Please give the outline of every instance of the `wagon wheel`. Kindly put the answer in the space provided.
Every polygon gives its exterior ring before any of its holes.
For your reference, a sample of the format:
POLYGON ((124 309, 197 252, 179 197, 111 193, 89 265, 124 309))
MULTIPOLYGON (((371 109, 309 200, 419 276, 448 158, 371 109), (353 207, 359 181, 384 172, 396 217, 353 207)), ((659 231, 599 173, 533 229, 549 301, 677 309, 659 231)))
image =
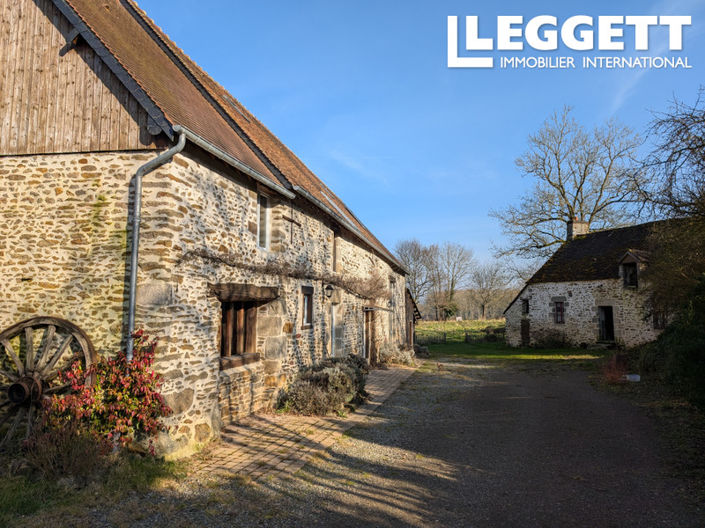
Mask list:
POLYGON ((69 321, 52 317, 35 317, 16 324, 0 333, 0 450, 8 447, 13 439, 28 438, 32 429, 42 401, 54 395, 59 395, 70 391, 70 384, 61 383, 58 374, 78 360, 87 368, 96 361, 97 356, 90 340, 83 330, 69 321))

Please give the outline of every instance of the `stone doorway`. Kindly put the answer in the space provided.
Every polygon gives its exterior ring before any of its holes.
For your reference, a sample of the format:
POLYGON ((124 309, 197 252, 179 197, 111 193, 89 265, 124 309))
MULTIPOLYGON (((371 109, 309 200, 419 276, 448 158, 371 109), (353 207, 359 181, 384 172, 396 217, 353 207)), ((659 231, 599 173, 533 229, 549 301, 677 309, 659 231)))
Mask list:
POLYGON ((614 342, 615 338, 614 329, 613 306, 598 306, 599 332, 599 340, 603 342, 614 342))

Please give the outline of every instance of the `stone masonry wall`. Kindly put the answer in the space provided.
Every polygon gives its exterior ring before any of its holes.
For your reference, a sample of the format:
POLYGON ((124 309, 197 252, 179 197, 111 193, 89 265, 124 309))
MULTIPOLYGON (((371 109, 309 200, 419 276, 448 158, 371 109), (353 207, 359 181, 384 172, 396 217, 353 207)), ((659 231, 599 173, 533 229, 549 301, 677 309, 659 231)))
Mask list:
MULTIPOLYGON (((222 164, 185 153, 145 177, 138 279, 137 325, 159 339, 156 368, 165 375, 163 391, 175 414, 167 421, 171 432, 160 439, 161 450, 179 455, 217 435, 221 424, 269 406, 300 368, 334 352, 338 355, 363 352, 363 306, 387 307, 390 299, 394 312, 375 312, 378 340, 403 341, 404 277, 395 273, 387 263, 345 236, 334 236, 332 228, 308 205, 272 197, 270 250, 257 247, 257 187, 222 164), (258 308, 257 349, 263 360, 252 364, 221 371, 219 345, 221 302, 210 292, 209 285, 226 282, 278 287, 279 298, 258 308), (334 272, 333 254, 337 255, 336 270, 344 276, 366 277, 375 272, 387 281, 389 292, 374 303, 337 288, 330 300, 324 296, 325 283, 317 277, 334 272), (302 328, 302 286, 314 287, 313 328, 302 328), (313 279, 294 278, 285 270, 300 266, 314 270, 313 279), (261 267, 273 260, 281 263, 283 272, 266 272, 261 267), (331 312, 335 312, 335 329, 331 328, 331 312)), ((0 284, 0 329, 37 314, 55 315, 75 322, 87 332, 102 355, 118 350, 126 317, 128 194, 129 181, 138 167, 155 154, 106 153, 85 155, 57 155, 0 158, 0 270, 4 279, 0 284)))
POLYGON ((593 345, 599 341, 599 329, 598 306, 611 306, 613 310, 615 342, 626 347, 631 347, 655 340, 660 331, 653 328, 652 320, 645 307, 643 290, 637 289, 625 288, 621 279, 577 282, 532 284, 527 287, 506 313, 506 340, 512 346, 521 346, 521 319, 529 319, 532 346, 543 338, 552 335, 562 336, 570 345, 577 346, 582 344, 593 345), (565 308, 565 324, 555 324, 553 312, 555 301, 563 301, 565 308), (526 298, 529 302, 529 315, 522 315, 522 302, 526 298))
POLYGON ((0 329, 36 315, 52 315, 70 320, 87 330, 99 353, 111 353, 117 349, 121 340, 125 297, 127 212, 129 175, 153 154, 120 153, 120 154, 0 157, 0 305, 0 329))

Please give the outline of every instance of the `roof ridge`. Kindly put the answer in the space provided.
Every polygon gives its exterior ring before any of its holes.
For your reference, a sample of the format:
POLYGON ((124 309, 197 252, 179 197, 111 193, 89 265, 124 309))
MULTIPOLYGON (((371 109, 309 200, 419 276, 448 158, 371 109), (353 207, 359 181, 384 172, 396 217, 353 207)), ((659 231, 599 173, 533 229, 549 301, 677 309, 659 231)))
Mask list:
MULTIPOLYGON (((176 124, 197 126, 194 132, 203 134, 248 160, 267 173, 268 178, 290 189, 297 187, 306 190, 313 199, 313 206, 320 208, 318 202, 331 205, 331 221, 344 224, 350 215, 353 238, 396 268, 404 269, 399 261, 372 233, 340 198, 292 151, 235 97, 204 70, 162 30, 134 0, 111 0, 119 11, 110 14, 113 23, 99 7, 108 7, 108 2, 91 0, 53 0, 70 3, 73 11, 82 12, 81 20, 93 20, 97 25, 88 29, 97 36, 97 28, 106 33, 95 41, 106 48, 106 53, 116 59, 118 67, 130 73, 129 79, 135 79, 135 87, 143 91, 154 90, 160 104, 153 109, 165 118, 166 131, 176 124), (152 60, 159 60, 157 69, 148 64, 135 42, 146 47, 152 60), (159 82, 176 81, 177 85, 168 87, 159 82), (187 96, 192 105, 184 106, 183 96, 187 96), (161 68, 171 76, 165 79, 158 77, 163 74, 161 68), (213 120, 217 120, 217 127, 210 125, 213 120)), ((303 194, 302 199, 312 201, 303 194)))
POLYGON ((623 225, 625 226, 612 227, 590 231, 583 235, 578 235, 578 238, 583 238, 595 234, 605 233, 613 231, 623 230, 625 229, 642 228, 646 226, 663 222, 666 222, 672 219, 663 219, 659 220, 650 220, 650 221, 637 224, 623 225))
POLYGON ((292 188, 293 184, 280 169, 261 149, 247 132, 240 126, 227 108, 218 101, 217 94, 213 94, 209 88, 202 82, 197 73, 220 88, 245 111, 249 114, 242 104, 204 70, 180 47, 171 39, 161 27, 156 24, 134 0, 123 0, 147 27, 150 31, 150 36, 157 39, 166 49, 169 59, 176 62, 187 71, 190 82, 207 95, 208 102, 218 111, 226 117, 229 124, 238 135, 244 136, 250 148, 256 151, 276 172, 277 176, 285 186, 292 188), (199 70, 194 73, 194 69, 199 70))
POLYGON ((260 148, 252 137, 238 122, 237 116, 232 113, 231 109, 221 103, 217 98, 227 96, 237 105, 237 109, 244 119, 254 123, 270 136, 278 148, 284 150, 303 173, 330 194, 332 198, 342 206, 364 230, 366 234, 382 253, 399 265, 398 261, 392 254, 367 227, 333 191, 290 149, 265 125, 253 114, 233 95, 202 68, 186 53, 138 6, 134 0, 124 0, 148 27, 156 38, 163 44, 178 63, 187 70, 195 83, 208 94, 209 101, 213 106, 227 115, 232 122, 231 126, 237 132, 241 132, 249 141, 251 148, 255 148, 292 188, 297 185, 286 174, 283 168, 260 148), (219 89, 223 93, 217 93, 213 88, 219 89))

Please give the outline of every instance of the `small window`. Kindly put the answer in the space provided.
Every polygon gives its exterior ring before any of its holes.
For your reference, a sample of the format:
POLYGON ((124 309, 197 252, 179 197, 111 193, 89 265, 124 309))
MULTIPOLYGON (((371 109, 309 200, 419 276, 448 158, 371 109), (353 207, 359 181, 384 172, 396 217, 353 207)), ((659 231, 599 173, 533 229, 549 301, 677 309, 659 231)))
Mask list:
POLYGON ((623 275, 624 282, 624 286, 634 288, 638 287, 638 280, 637 263, 625 263, 623 265, 623 269, 624 277, 623 275))
POLYGON ((554 303, 555 307, 554 312, 554 322, 558 324, 562 324, 565 322, 564 317, 565 310, 564 306, 564 302, 558 301, 554 303))
POLYGON ((258 246, 264 249, 268 249, 270 244, 269 198, 263 195, 258 195, 257 218, 258 216, 257 228, 258 246))
POLYGON ((338 247, 339 241, 338 242, 339 235, 335 231, 333 236, 332 259, 332 271, 337 273, 338 269, 338 247))
POLYGON ((256 352, 256 320, 257 308, 255 303, 251 302, 221 302, 221 309, 222 313, 221 322, 221 357, 226 358, 256 352))
POLYGON ((658 330, 662 330, 666 328, 667 324, 667 317, 664 311, 655 311, 653 314, 653 328, 658 330))
POLYGON ((525 315, 529 314, 529 300, 527 299, 523 299, 522 302, 522 314, 525 315))
POLYGON ((311 328, 313 325, 313 287, 304 286, 302 287, 303 307, 303 329, 311 328))

